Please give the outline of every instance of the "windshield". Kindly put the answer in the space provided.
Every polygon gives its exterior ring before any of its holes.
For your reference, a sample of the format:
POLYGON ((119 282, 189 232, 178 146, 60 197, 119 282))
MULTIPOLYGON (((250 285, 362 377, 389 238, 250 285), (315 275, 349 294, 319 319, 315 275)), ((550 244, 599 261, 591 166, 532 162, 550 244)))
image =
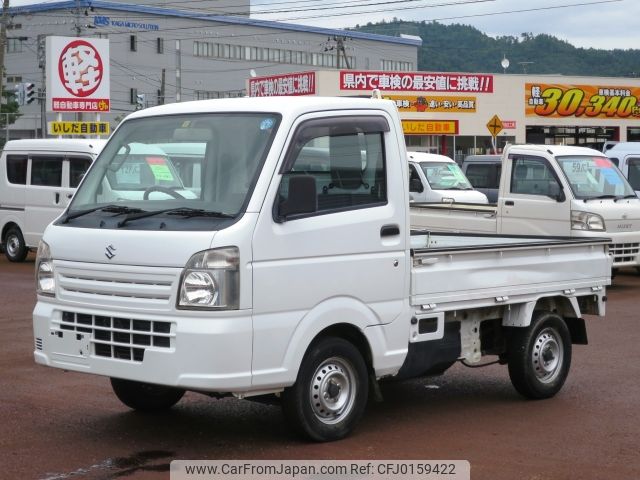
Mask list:
POLYGON ((568 181, 576 199, 605 198, 619 198, 636 195, 632 188, 617 167, 607 157, 591 156, 562 156, 557 158, 558 162, 568 181))
MULTIPOLYGON (((267 113, 211 113, 207 114, 150 117, 126 121, 116 132, 94 164, 73 199, 68 212, 69 217, 78 218, 84 215, 102 215, 102 204, 112 212, 115 204, 122 211, 134 209, 138 214, 156 212, 158 216, 171 209, 172 220, 180 219, 176 213, 189 209, 189 219, 195 216, 194 211, 209 214, 214 212, 226 217, 234 217, 241 213, 255 182, 276 130, 280 116, 267 113)), ((133 218, 149 218, 149 214, 133 218)))
POLYGON ((473 188, 458 165, 452 162, 421 162, 419 164, 425 175, 432 190, 468 190, 473 188))

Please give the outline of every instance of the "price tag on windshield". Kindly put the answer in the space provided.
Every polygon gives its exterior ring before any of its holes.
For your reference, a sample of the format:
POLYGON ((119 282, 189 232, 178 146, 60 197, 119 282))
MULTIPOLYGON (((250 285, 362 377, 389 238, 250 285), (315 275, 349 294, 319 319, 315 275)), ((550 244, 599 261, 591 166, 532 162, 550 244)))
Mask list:
POLYGON ((173 181, 174 178, 168 166, 165 158, 161 157, 156 157, 148 156, 145 160, 149 166, 156 180, 163 181, 173 181))

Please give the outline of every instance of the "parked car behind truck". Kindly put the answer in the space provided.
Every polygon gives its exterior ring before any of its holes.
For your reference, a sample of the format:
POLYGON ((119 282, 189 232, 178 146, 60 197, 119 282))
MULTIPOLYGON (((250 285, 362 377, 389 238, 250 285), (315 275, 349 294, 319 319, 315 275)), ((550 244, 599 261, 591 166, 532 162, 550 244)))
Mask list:
POLYGON ((433 202, 463 202, 488 203, 486 195, 474 189, 456 162, 450 158, 443 155, 408 151, 410 183, 409 187, 410 201, 418 203, 433 202))
MULTIPOLYGON (((132 409, 157 410, 172 407, 188 389, 216 396, 257 397, 269 395, 280 399, 289 424, 316 441, 344 438, 355 426, 380 380, 440 374, 459 360, 479 366, 488 355, 506 362, 513 386, 527 398, 548 398, 559 392, 569 373, 572 344, 587 342, 584 314, 604 314, 604 291, 610 280, 610 260, 606 252, 607 239, 442 234, 411 231, 409 224, 409 174, 403 132, 394 102, 384 100, 294 97, 214 100, 159 106, 129 115, 118 127, 62 217, 49 226, 40 245, 36 263, 38 301, 33 314, 36 363, 58 368, 109 377, 117 397, 132 409), (118 154, 134 143, 154 152, 158 144, 177 143, 187 135, 195 143, 206 143, 199 198, 187 198, 180 194, 126 199, 115 205, 97 199, 104 177, 118 168, 118 154), (315 166, 315 147, 326 151, 328 162, 315 166)), ((156 185, 140 176, 139 191, 151 192, 156 185)))
POLYGON ((565 236, 580 238, 607 236, 613 240, 610 247, 614 267, 638 267, 640 263, 640 201, 626 179, 605 155, 595 150, 580 147, 541 145, 514 145, 506 148, 502 158, 502 171, 497 205, 413 205, 411 211, 412 226, 438 231, 565 236))
POLYGON ((5 143, 0 160, 0 239, 8 259, 13 262, 20 262, 25 259, 30 249, 36 248, 47 225, 63 212, 84 175, 104 144, 105 140, 87 139, 62 140, 58 139, 35 139, 33 140, 12 140, 5 143))

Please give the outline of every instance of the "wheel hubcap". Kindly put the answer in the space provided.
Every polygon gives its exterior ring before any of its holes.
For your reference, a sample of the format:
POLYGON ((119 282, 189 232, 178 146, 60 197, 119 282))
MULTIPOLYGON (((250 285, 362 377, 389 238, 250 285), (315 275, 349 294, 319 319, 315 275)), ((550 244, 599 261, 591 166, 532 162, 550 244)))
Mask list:
POLYGON ((312 411, 319 420, 327 424, 333 424, 342 420, 352 409, 355 397, 355 378, 353 367, 343 359, 335 357, 323 362, 317 369, 314 375, 309 392, 312 411))
POLYGON ((6 249, 10 256, 16 256, 20 248, 20 242, 17 236, 13 234, 7 237, 6 245, 6 249))
POLYGON ((555 330, 551 329, 544 329, 539 334, 535 341, 531 361, 537 378, 544 383, 552 382, 558 375, 561 370, 563 359, 563 345, 562 341, 555 330))

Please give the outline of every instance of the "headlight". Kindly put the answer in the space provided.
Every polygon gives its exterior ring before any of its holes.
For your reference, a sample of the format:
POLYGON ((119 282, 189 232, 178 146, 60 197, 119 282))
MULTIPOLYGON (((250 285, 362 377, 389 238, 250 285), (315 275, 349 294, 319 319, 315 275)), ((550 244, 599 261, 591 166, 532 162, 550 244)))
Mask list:
POLYGON ((576 230, 605 231, 605 223, 603 218, 597 214, 579 211, 571 211, 571 229, 576 230))
POLYGON ((230 310, 239 308, 239 251, 237 247, 226 247, 195 253, 188 262, 182 274, 177 308, 188 308, 219 309, 230 310))
POLYGON ((41 295, 51 296, 55 296, 55 275, 49 246, 46 242, 40 241, 37 252, 36 261, 36 292, 41 295))

